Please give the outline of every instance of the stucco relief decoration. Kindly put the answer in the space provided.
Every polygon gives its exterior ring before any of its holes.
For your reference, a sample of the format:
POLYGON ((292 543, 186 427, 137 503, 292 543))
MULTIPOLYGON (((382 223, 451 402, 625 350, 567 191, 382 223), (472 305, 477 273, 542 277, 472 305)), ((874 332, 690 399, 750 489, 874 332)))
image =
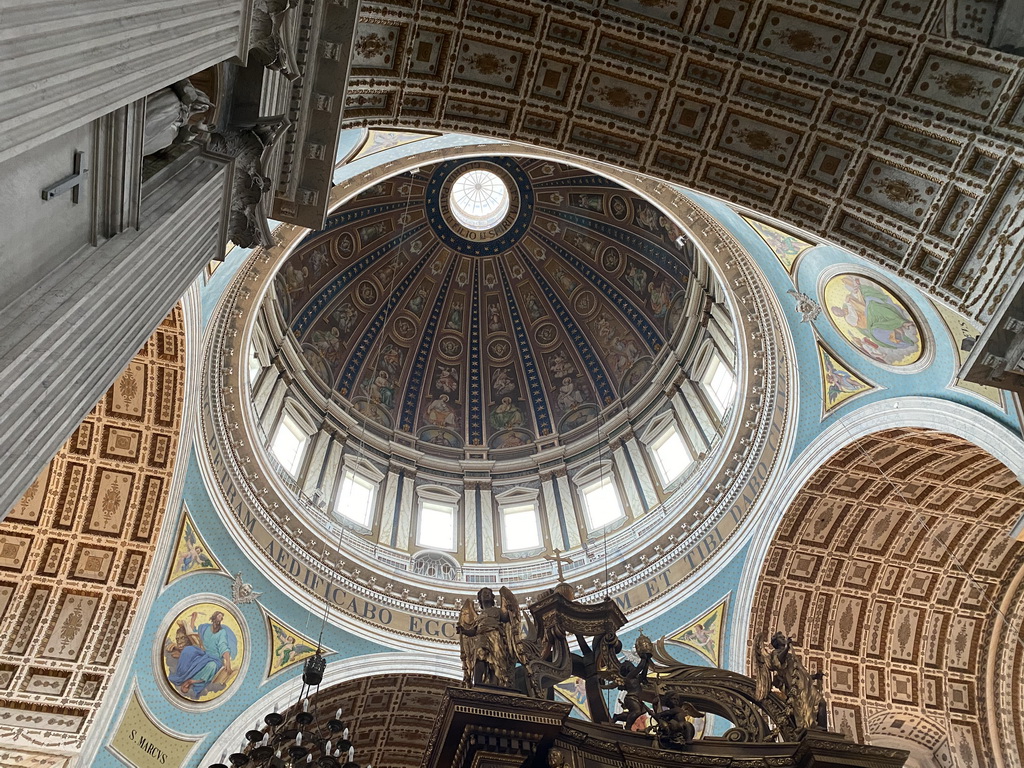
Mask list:
POLYGON ((823 301, 829 318, 840 333, 853 347, 870 359, 881 364, 900 367, 911 365, 920 359, 924 351, 920 328, 907 308, 892 292, 870 278, 852 274, 840 274, 828 280, 823 291, 823 301))
POLYGON ((212 602, 199 602, 182 610, 171 622, 160 642, 164 676, 179 697, 191 702, 207 702, 219 698, 236 682, 245 657, 246 650, 240 618, 227 606, 212 602))

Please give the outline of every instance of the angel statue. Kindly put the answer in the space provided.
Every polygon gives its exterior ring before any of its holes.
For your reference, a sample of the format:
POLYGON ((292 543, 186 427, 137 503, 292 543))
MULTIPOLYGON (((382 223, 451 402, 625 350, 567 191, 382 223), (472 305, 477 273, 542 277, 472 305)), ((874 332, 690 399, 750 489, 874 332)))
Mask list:
POLYGON ((649 639, 641 633, 634 645, 641 664, 637 665, 628 659, 621 663, 611 683, 601 686, 605 688, 618 688, 624 695, 620 701, 623 711, 614 715, 612 722, 623 722, 626 730, 633 730, 637 722, 643 715, 651 713, 644 701, 648 681, 647 677, 648 669, 652 656, 652 647, 649 639))
POLYGON ((479 612, 471 599, 465 599, 456 628, 461 640, 461 655, 463 663, 465 683, 471 687, 486 685, 508 688, 513 687, 513 671, 516 660, 516 633, 520 632, 519 622, 512 620, 518 618, 518 606, 512 593, 504 586, 501 590, 504 607, 500 607, 496 604, 493 591, 488 587, 484 587, 477 593, 479 612))
POLYGON ((667 747, 679 747, 691 743, 697 731, 691 719, 703 717, 704 713, 700 712, 690 703, 684 700, 680 693, 675 691, 660 694, 659 699, 661 709, 652 716, 657 724, 657 733, 662 744, 667 747))
POLYGON ((763 632, 757 636, 754 643, 756 674, 756 688, 755 697, 760 701, 765 700, 773 686, 781 692, 798 728, 805 729, 819 728, 827 730, 827 711, 821 688, 822 671, 810 674, 793 650, 793 640, 779 630, 767 643, 763 632))

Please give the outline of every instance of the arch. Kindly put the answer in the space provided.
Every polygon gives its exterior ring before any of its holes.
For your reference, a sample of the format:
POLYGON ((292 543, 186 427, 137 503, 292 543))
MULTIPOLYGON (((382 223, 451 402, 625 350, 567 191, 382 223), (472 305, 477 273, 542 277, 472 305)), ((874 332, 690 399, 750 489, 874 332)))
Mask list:
POLYGON ((1008 535, 1024 509, 1024 487, 996 453, 955 432, 948 420, 929 423, 929 427, 887 425, 850 440, 829 455, 797 487, 772 531, 760 563, 747 637, 779 628, 796 639, 809 666, 824 671, 835 727, 858 740, 915 735, 923 758, 948 741, 955 765, 977 765, 993 756, 997 765, 1012 764, 1021 747, 989 725, 992 710, 1014 706, 1013 699, 993 690, 986 675, 998 603, 1014 589, 1024 565, 1024 545, 1008 535))
MULTIPOLYGON (((746 637, 753 596, 768 547, 786 510, 814 472, 838 451, 859 439, 886 428, 920 428, 941 431, 963 438, 1001 460, 1019 479, 1024 477, 1024 442, 1009 429, 974 409, 947 400, 925 397, 905 397, 871 403, 839 418, 805 447, 793 460, 787 472, 781 473, 771 495, 765 498, 759 524, 752 526, 745 540, 751 543, 741 579, 734 611, 735 631, 729 653, 729 669, 745 669, 747 654, 746 637)), ((1012 529, 1011 534, 1018 537, 1024 524, 1024 516, 1012 529)))
POLYGON ((182 438, 195 418, 200 356, 195 352, 200 336, 198 290, 192 289, 168 314, 0 523, 0 538, 4 539, 6 592, 0 617, 13 629, 5 651, 5 707, 24 724, 18 732, 5 732, 2 749, 14 759, 35 760, 40 753, 62 754, 72 761, 91 762, 87 733, 102 733, 114 714, 112 702, 130 675, 147 613, 163 580, 159 577, 178 540, 173 524, 183 488, 189 443, 182 438), (54 665, 54 645, 63 651, 55 675, 58 685, 39 685, 54 665), (65 628, 58 644, 48 637, 57 635, 57 627, 65 628))
MULTIPOLYGON (((403 675, 431 676, 452 680, 453 684, 459 685, 463 675, 461 663, 456 655, 419 652, 391 652, 358 656, 340 660, 329 660, 321 687, 321 696, 330 696, 330 690, 348 682, 382 676, 394 678, 403 675)), ((296 701, 303 685, 298 675, 272 689, 250 705, 220 735, 208 749, 205 756, 198 764, 205 765, 216 763, 222 753, 235 751, 249 729, 269 711, 282 711, 296 701)))

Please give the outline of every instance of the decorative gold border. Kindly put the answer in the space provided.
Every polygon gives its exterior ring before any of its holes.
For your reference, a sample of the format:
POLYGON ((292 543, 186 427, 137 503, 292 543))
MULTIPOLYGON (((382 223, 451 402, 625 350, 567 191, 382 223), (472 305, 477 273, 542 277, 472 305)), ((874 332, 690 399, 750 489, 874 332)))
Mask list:
POLYGON ((157 633, 152 639, 152 654, 153 675, 163 696, 176 707, 187 712, 205 712, 218 707, 231 698, 243 685, 253 653, 252 637, 242 612, 225 597, 214 593, 195 593, 184 598, 170 608, 161 622, 157 633), (173 621, 189 606, 201 602, 208 602, 216 605, 232 615, 238 623, 243 635, 243 646, 244 652, 235 682, 223 694, 205 702, 191 702, 184 699, 180 693, 176 692, 166 678, 163 667, 163 641, 173 621))

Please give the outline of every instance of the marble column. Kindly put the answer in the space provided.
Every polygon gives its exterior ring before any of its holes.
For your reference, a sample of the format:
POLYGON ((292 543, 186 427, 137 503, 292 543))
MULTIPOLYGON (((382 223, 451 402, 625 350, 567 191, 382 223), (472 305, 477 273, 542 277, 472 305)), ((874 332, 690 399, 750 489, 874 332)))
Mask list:
POLYGON ((69 257, 59 268, 43 275, 39 282, 0 309, 0 514, 5 515, 43 466, 88 413, 208 262, 222 254, 221 210, 228 181, 224 162, 197 155, 174 175, 144 197, 139 229, 126 231, 99 246, 87 246, 69 257))
POLYGON ((61 3, 42 3, 35 0, 11 0, 4 5, 5 72, 9 74, 0 85, 0 163, 194 73, 241 54, 242 29, 251 0, 154 0, 144 3, 116 3, 109 0, 77 0, 61 3))

